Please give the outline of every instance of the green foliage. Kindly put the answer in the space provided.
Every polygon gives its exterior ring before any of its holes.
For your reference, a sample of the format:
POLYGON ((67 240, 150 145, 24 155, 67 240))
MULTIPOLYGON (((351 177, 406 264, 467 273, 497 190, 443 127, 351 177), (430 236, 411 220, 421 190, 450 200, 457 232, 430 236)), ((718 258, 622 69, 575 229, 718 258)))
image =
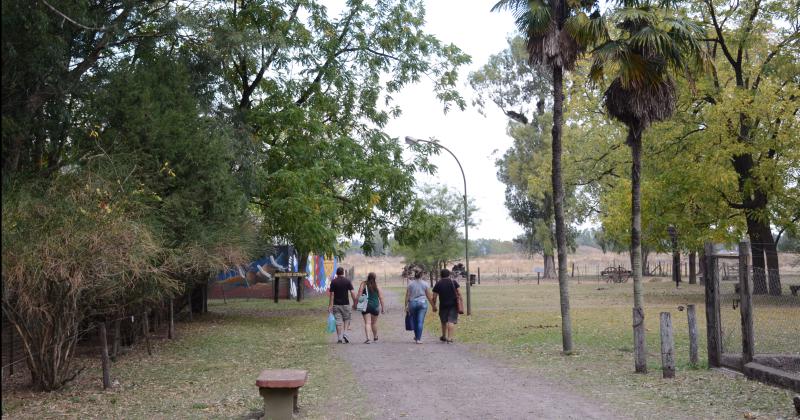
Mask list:
MULTIPOLYGON (((456 90, 457 69, 470 61, 455 45, 443 43, 422 30, 424 11, 421 1, 349 2, 340 16, 328 16, 328 8, 314 1, 251 1, 187 3, 103 0, 89 4, 80 1, 3 3, 3 192, 15 192, 2 206, 19 219, 15 225, 34 234, 31 221, 12 211, 70 176, 102 179, 103 209, 142 234, 141 240, 155 251, 147 258, 132 253, 152 265, 149 273, 165 282, 139 282, 124 295, 107 294, 114 303, 107 305, 105 291, 85 306, 73 305, 70 321, 124 312, 172 296, 207 280, 211 273, 263 253, 273 241, 291 242, 302 252, 339 253, 341 238, 378 233, 382 239, 414 217, 414 182, 397 141, 381 130, 400 110, 391 104, 392 94, 425 76, 435 80, 435 94, 446 107, 466 105, 456 90)), ((86 237, 119 234, 101 223, 64 224, 64 232, 85 229, 86 237)), ((65 278, 96 269, 87 259, 74 259, 75 270, 58 274, 65 278)), ((421 147, 413 163, 422 171, 434 171, 426 157, 435 150, 421 147)), ((20 273, 35 269, 37 247, 13 269, 20 273)), ((61 362, 51 365, 61 380, 47 380, 48 388, 60 387, 68 371, 61 362)), ((25 314, 15 321, 46 331, 48 323, 25 314)), ((123 275, 124 257, 96 276, 123 275)), ((46 299, 69 302, 70 288, 47 293, 46 299)), ((20 284, 8 280, 4 261, 3 286, 11 299, 20 284)), ((8 252, 22 252, 20 239, 8 252)), ((58 187, 68 195, 82 189, 58 187)), ((84 206, 95 203, 86 196, 84 206)))
MULTIPOLYGON (((412 220, 406 227, 398 231, 396 238, 398 242, 393 251, 398 255, 404 256, 407 264, 419 264, 425 267, 429 271, 434 271, 445 266, 450 262, 464 255, 464 238, 460 230, 464 225, 464 197, 449 191, 443 186, 424 186, 420 191, 421 198, 416 202, 412 220)), ((469 214, 473 214, 477 209, 473 202, 469 202, 469 214)), ((470 216, 469 226, 475 225, 473 220, 470 216)))

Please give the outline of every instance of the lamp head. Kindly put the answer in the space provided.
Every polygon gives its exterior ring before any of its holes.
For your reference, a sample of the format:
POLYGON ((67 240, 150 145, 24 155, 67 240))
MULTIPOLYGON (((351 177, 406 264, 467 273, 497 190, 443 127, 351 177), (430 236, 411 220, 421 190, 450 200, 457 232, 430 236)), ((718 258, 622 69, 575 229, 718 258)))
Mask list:
POLYGON ((412 145, 417 143, 418 142, 415 138, 408 136, 406 136, 405 139, 405 143, 408 145, 412 145))

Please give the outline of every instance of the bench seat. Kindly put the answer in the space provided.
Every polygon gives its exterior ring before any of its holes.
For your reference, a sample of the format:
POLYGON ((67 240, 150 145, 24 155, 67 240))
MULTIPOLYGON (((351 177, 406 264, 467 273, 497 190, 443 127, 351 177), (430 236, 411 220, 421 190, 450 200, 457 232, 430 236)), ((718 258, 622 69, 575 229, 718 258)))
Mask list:
POLYGON ((262 371, 256 380, 256 384, 259 388, 259 392, 264 400, 264 418, 270 420, 288 420, 292 419, 293 413, 298 410, 298 400, 299 388, 305 385, 307 378, 307 370, 281 369, 268 369, 262 371))

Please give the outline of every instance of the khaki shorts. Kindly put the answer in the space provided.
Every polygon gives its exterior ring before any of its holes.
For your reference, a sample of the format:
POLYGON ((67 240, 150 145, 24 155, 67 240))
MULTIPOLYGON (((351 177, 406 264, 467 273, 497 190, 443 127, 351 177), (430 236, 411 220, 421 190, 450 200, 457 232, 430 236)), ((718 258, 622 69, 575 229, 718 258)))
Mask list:
POLYGON ((336 320, 336 325, 343 325, 343 322, 351 320, 351 305, 333 305, 332 312, 336 320))

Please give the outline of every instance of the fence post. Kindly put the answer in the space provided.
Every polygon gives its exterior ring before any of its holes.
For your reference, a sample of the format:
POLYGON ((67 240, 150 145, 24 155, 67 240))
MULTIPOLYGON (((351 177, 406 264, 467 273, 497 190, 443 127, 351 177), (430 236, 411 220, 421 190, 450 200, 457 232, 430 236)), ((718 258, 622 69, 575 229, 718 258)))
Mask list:
POLYGON ((480 286, 481 280, 480 267, 478 267, 477 270, 477 281, 480 286))
POLYGON ((110 374, 110 366, 108 346, 107 339, 107 333, 105 320, 99 323, 99 332, 101 343, 101 354, 102 374, 103 388, 107 389, 111 387, 110 374))
POLYGON ((740 308, 742 332, 742 365, 752 362, 754 355, 754 333, 752 303, 752 282, 750 274, 750 244, 746 241, 739 242, 739 274, 740 296, 740 308))
POLYGON ((170 297, 169 304, 169 318, 168 335, 168 339, 173 339, 174 337, 174 300, 170 297))
POLYGON ((111 363, 108 359, 108 335, 106 331, 106 321, 98 322, 99 329, 101 350, 100 355, 100 359, 102 360, 103 370, 103 389, 111 388, 111 363))
POLYGON ((150 344, 149 335, 149 317, 148 310, 146 309, 144 310, 142 322, 143 326, 143 330, 147 351, 148 355, 152 355, 152 352, 150 344))
POLYGON ((663 378, 674 378, 675 373, 674 343, 671 318, 670 312, 660 312, 660 319, 661 350, 662 364, 662 372, 663 378))
POLYGON ((696 308, 695 304, 689 304, 687 307, 687 313, 689 337, 690 342, 689 345, 689 351, 690 363, 693 367, 698 365, 699 361, 698 352, 698 335, 696 317, 696 308))
POLYGON ((720 367, 721 356, 722 352, 721 341, 720 308, 719 278, 716 268, 716 260, 712 243, 707 242, 704 247, 704 251, 706 266, 704 272, 706 315, 707 327, 707 344, 708 362, 710 367, 720 367))
POLYGON ((15 330, 9 329, 9 362, 11 363, 9 366, 9 375, 13 375, 14 373, 14 336, 16 332, 15 330))
POLYGON ((112 361, 115 361, 119 351, 121 336, 121 321, 122 320, 118 319, 114 321, 114 335, 112 344, 112 348, 111 357, 112 361))
POLYGON ((273 297, 274 303, 278 303, 279 297, 279 288, 280 278, 278 277, 274 277, 273 284, 273 297))

